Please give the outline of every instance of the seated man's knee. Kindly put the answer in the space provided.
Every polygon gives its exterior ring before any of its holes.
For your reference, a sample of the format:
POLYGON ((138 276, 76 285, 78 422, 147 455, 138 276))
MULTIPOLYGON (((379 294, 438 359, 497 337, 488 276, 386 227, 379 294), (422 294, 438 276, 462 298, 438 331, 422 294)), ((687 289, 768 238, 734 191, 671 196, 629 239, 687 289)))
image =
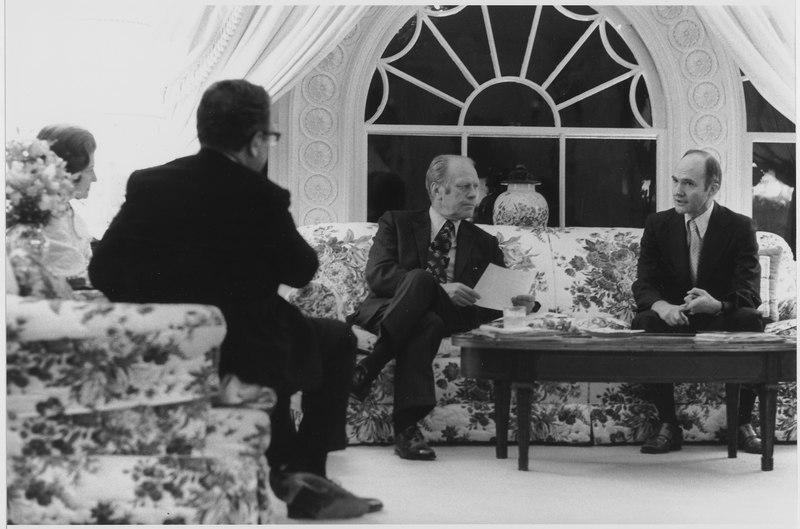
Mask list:
POLYGON ((746 307, 735 309, 731 316, 732 327, 731 331, 760 332, 764 330, 764 322, 761 312, 754 308, 746 307))

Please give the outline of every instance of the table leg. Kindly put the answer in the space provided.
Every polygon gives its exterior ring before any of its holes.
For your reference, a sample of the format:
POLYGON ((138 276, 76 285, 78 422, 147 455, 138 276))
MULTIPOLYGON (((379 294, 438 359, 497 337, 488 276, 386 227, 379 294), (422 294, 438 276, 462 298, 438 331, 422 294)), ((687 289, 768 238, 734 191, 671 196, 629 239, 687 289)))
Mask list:
POLYGON ((738 418, 739 404, 740 384, 736 383, 725 383, 726 399, 727 433, 728 445, 728 458, 737 458, 738 440, 738 418))
POLYGON ((761 467, 762 471, 769 471, 773 470, 774 463, 773 458, 775 431, 775 426, 777 407, 777 400, 778 384, 764 384, 759 387, 759 405, 760 431, 762 442, 763 452, 761 462, 761 467))
POLYGON ((533 389, 533 385, 528 383, 515 384, 516 389, 517 407, 518 435, 518 445, 519 449, 518 470, 529 471, 528 456, 530 437, 531 415, 531 404, 533 389))
POLYGON ((511 386, 510 382, 495 380, 494 385, 495 409, 496 443, 496 458, 505 460, 508 456, 508 431, 510 408, 511 386))

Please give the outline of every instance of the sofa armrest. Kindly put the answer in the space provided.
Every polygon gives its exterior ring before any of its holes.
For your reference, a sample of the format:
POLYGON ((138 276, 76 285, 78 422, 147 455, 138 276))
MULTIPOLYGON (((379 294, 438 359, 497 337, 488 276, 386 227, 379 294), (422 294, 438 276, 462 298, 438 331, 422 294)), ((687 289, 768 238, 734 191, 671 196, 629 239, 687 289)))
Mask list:
POLYGON ((21 413, 45 413, 48 406, 76 413, 90 409, 105 409, 139 405, 151 405, 207 398, 218 386, 215 360, 227 329, 220 310, 212 306, 188 305, 137 304, 24 298, 7 294, 7 394, 9 409, 21 413))
POLYGON ((64 339, 78 339, 96 337, 105 337, 118 333, 131 333, 142 334, 158 331, 184 333, 188 335, 201 332, 207 335, 207 339, 221 343, 225 333, 225 322, 220 310, 214 306, 189 304, 149 304, 113 303, 106 300, 95 300, 87 301, 31 298, 12 295, 6 295, 6 323, 8 339, 23 342, 64 339))

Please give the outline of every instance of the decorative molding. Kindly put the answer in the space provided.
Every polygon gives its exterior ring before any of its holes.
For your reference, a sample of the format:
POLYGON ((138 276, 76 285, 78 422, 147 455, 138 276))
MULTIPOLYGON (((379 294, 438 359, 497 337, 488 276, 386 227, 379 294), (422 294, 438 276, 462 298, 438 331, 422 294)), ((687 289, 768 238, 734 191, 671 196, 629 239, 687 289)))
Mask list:
POLYGON ((692 136, 698 144, 718 144, 722 139, 724 132, 724 126, 719 117, 712 114, 701 114, 695 116, 692 121, 691 130, 692 136))
POLYGON ((684 55, 681 64, 684 73, 687 78, 694 80, 702 80, 712 76, 716 73, 717 67, 717 62, 712 50, 704 49, 693 49, 684 55))
POLYGON ((714 81, 702 81, 691 87, 689 94, 689 102, 694 106, 695 110, 699 111, 720 110, 724 100, 721 89, 714 81))
POLYGON ((316 207, 306 210, 302 216, 302 224, 313 224, 337 222, 337 218, 333 211, 328 208, 320 207, 316 207))
POLYGON ((316 104, 325 104, 330 102, 335 96, 337 92, 337 84, 334 77, 326 73, 313 73, 311 76, 306 78, 302 84, 304 97, 309 103, 316 104))
POLYGON ((336 128, 336 119, 329 109, 322 107, 308 107, 303 112, 300 119, 301 127, 306 136, 313 138, 328 138, 332 136, 336 128))
POLYGON ((673 24, 683 15, 685 8, 684 6, 659 6, 654 9, 655 19, 665 24, 673 24))
POLYGON ((693 48, 699 45, 702 41, 705 34, 704 30, 698 21, 687 19, 683 19, 674 25, 671 29, 669 35, 670 41, 677 49, 685 51, 693 48))
POLYGON ((314 172, 323 172, 331 169, 335 163, 336 157, 336 152, 330 143, 322 140, 315 140, 306 144, 301 151, 301 161, 308 170, 314 172))
POLYGON ((303 188, 305 197, 312 203, 318 205, 329 205, 337 198, 337 187, 336 182, 329 177, 323 174, 313 174, 305 180, 303 188))
POLYGON ((346 60, 346 55, 343 46, 340 44, 324 59, 320 63, 317 67, 318 70, 334 73, 338 73, 342 71, 346 60))

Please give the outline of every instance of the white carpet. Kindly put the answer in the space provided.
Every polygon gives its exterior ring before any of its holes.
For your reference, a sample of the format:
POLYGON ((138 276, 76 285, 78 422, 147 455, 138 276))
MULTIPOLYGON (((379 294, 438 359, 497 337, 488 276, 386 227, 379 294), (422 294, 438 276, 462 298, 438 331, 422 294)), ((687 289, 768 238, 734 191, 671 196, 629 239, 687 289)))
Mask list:
MULTIPOLYGON (((563 529, 570 524, 600 524, 610 528, 624 525, 626 529, 658 523, 659 529, 672 525, 794 528, 798 527, 797 445, 776 446, 774 471, 760 471, 760 456, 742 453, 735 459, 728 459, 725 446, 684 446, 682 451, 661 455, 640 455, 638 446, 602 447, 530 446, 530 472, 517 471, 517 447, 509 446, 509 459, 499 460, 494 458, 494 446, 435 446, 438 458, 432 462, 406 461, 394 456, 392 447, 356 446, 330 455, 328 475, 356 494, 379 498, 386 504, 383 511, 345 522, 349 524, 507 524, 550 525, 563 529)), ((282 518, 279 523, 297 523, 282 518)))

